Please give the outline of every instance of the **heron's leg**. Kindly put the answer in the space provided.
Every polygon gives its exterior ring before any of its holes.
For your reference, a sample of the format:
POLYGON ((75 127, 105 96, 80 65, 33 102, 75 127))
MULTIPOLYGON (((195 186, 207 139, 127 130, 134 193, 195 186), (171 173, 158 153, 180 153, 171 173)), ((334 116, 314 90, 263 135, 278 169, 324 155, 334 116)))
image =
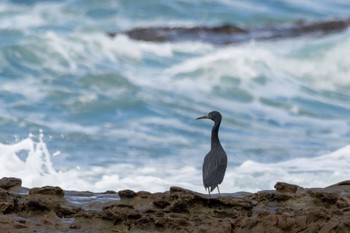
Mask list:
POLYGON ((210 191, 210 187, 208 187, 208 191, 209 197, 211 195, 210 191))
POLYGON ((218 192, 220 194, 221 194, 220 191, 219 186, 217 186, 218 192))

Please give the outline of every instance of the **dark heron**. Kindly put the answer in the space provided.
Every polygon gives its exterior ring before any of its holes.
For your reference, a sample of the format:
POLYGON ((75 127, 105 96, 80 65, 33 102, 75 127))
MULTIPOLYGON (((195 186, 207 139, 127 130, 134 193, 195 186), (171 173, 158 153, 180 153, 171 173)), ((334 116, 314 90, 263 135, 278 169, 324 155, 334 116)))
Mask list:
POLYGON ((219 186, 218 185, 222 183, 226 171, 227 165, 227 156, 220 142, 218 135, 219 128, 221 123, 222 117, 220 113, 216 111, 212 111, 206 116, 199 117, 196 119, 210 119, 214 121, 214 125, 212 129, 211 138, 211 149, 205 157, 202 169, 203 175, 203 182, 205 189, 209 189, 208 190, 209 195, 217 187, 219 194, 220 194, 219 186))

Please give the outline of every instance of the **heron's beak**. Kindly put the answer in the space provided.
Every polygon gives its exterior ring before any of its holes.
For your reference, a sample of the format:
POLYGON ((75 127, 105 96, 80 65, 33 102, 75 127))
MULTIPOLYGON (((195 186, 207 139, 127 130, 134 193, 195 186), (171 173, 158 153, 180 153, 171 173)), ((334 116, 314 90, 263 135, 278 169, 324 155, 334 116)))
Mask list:
POLYGON ((202 116, 195 119, 198 119, 196 120, 203 119, 209 119, 209 117, 207 116, 202 116))

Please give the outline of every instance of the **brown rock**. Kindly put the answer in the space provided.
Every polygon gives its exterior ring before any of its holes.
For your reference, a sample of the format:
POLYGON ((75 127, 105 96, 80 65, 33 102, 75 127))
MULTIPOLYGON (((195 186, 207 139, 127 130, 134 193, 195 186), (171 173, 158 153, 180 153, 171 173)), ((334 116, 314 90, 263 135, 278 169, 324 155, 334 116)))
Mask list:
POLYGON ((349 200, 347 198, 341 197, 337 200, 336 205, 339 209, 344 209, 349 207, 350 206, 349 204, 349 200))
POLYGON ((277 182, 274 187, 277 191, 281 192, 285 192, 296 193, 299 188, 300 188, 302 187, 293 184, 289 184, 284 182, 277 182))
POLYGON ((62 213, 60 208, 61 204, 65 203, 65 199, 63 198, 64 194, 64 191, 59 187, 45 186, 43 187, 37 188, 33 188, 29 190, 29 194, 26 203, 24 203, 24 208, 33 212, 48 212, 52 211, 57 212, 57 215, 61 216, 62 213))
POLYGON ((140 191, 136 193, 136 195, 143 198, 147 198, 151 196, 152 194, 149 192, 144 191, 140 191))
POLYGON ((69 228, 72 229, 81 229, 81 225, 76 223, 72 223, 74 224, 71 224, 69 228))
POLYGON ((113 221, 114 224, 118 224, 124 220, 125 218, 125 216, 120 212, 119 212, 117 207, 115 206, 111 206, 104 208, 97 216, 100 218, 107 220, 109 220, 113 221))
POLYGON ((20 187, 22 183, 21 179, 10 177, 4 177, 0 179, 0 188, 7 190, 8 190, 15 187, 20 187))
POLYGON ((14 210, 16 203, 14 197, 13 197, 6 191, 0 189, 0 213, 6 214, 7 213, 12 212, 10 211, 14 210))
POLYGON ((64 195, 64 191, 59 187, 47 186, 43 186, 45 187, 37 188, 33 188, 29 190, 29 194, 36 194, 49 195, 53 195, 63 197, 64 195))
POLYGON ((170 205, 170 203, 166 201, 162 200, 155 200, 157 201, 153 201, 153 205, 159 208, 163 209, 168 206, 170 205))
POLYGON ((230 232, 240 233, 261 232, 271 233, 286 232, 291 233, 334 232, 341 233, 350 232, 350 186, 346 181, 337 185, 321 188, 304 189, 298 186, 284 183, 276 183, 277 192, 272 190, 242 195, 215 195, 209 196, 178 187, 171 187, 169 191, 161 193, 135 192, 131 190, 125 190, 118 192, 120 198, 112 193, 95 194, 90 192, 67 192, 65 197, 58 187, 46 187, 31 189, 29 195, 15 194, 0 189, 0 214, 0 228, 2 232, 139 232, 230 232), (115 197, 115 201, 110 200, 115 197), (104 200, 102 204, 98 202, 104 200))
POLYGON ((342 181, 335 184, 327 187, 327 188, 330 187, 341 186, 346 185, 350 185, 350 180, 345 180, 347 181, 342 181))
POLYGON ((53 201, 50 199, 48 199, 40 197, 36 197, 34 198, 30 198, 30 199, 25 205, 26 209, 36 212, 41 212, 43 211, 48 212, 51 210, 56 210, 60 208, 59 202, 55 201, 53 201))
POLYGON ((59 208, 56 212, 57 216, 61 218, 68 218, 72 217, 84 209, 80 208, 82 207, 75 206, 71 206, 65 207, 59 206, 59 208))
POLYGON ((122 190, 118 192, 118 194, 120 197, 121 198, 132 198, 136 196, 136 193, 133 191, 128 189, 126 190, 122 190))
POLYGON ((282 202, 282 203, 289 200, 289 199, 293 198, 293 195, 288 193, 283 193, 272 191, 261 191, 256 194, 257 198, 255 198, 259 201, 272 202, 282 202))
POLYGON ((333 205, 338 201, 339 197, 339 193, 326 192, 322 191, 320 193, 319 189, 318 191, 314 190, 309 190, 308 193, 313 199, 314 197, 314 201, 319 204, 327 206, 332 205, 333 205))

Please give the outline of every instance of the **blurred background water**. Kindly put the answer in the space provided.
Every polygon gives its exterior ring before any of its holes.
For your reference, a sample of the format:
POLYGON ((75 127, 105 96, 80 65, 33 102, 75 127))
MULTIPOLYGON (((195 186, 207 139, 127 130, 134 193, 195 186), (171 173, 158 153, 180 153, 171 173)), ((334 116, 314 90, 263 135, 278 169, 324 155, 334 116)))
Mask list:
POLYGON ((223 192, 250 191, 273 188, 276 181, 292 182, 305 186, 323 186, 349 178, 350 143, 350 30, 335 34, 259 42, 254 40, 238 45, 217 46, 208 43, 191 41, 179 42, 154 42, 134 41, 122 34, 112 39, 106 35, 106 31, 122 31, 141 26, 212 26, 229 23, 246 28, 257 28, 269 25, 289 25, 299 20, 314 21, 349 17, 350 4, 343 1, 237 1, 177 0, 173 1, 55 0, 41 1, 7 0, 0 3, 0 175, 22 177, 24 186, 57 185, 67 189, 99 191, 110 189, 118 190, 126 188, 138 190, 163 191, 174 185, 202 192, 201 167, 204 156, 210 150, 210 130, 213 123, 194 119, 213 110, 219 110, 223 116, 220 138, 229 158, 227 174, 221 188, 223 192))

